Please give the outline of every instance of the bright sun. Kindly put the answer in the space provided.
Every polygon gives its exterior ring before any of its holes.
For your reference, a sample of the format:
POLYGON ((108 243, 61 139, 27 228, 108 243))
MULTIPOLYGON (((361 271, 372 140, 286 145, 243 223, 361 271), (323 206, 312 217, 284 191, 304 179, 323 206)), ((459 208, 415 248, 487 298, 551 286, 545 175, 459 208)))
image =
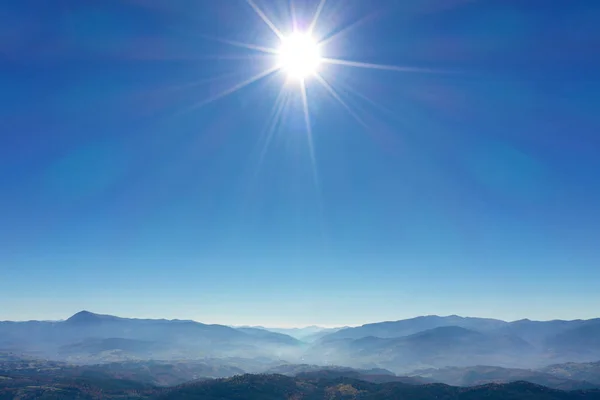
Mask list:
POLYGON ((318 70, 321 60, 319 45, 309 34, 300 32, 295 32, 290 35, 283 38, 278 52, 279 60, 279 66, 287 73, 288 77, 295 79, 302 80, 311 75, 315 74, 318 70))

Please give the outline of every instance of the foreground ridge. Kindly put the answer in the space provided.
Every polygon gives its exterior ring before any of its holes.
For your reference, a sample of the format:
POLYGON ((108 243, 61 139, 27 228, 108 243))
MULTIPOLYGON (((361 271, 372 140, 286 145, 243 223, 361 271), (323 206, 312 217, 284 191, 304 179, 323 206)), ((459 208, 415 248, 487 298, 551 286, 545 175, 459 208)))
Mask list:
MULTIPOLYGON (((505 383, 493 383, 470 387, 460 387, 437 383, 422 383, 417 380, 405 380, 394 375, 367 375, 373 371, 366 370, 363 375, 356 371, 340 369, 303 372, 294 377, 278 374, 240 374, 225 378, 212 379, 208 378, 197 379, 167 388, 157 386, 157 382, 149 383, 147 375, 137 373, 117 365, 80 367, 53 362, 46 364, 32 360, 27 360, 18 365, 13 358, 13 368, 8 370, 0 365, 0 399, 124 399, 151 399, 254 400, 277 400, 364 399, 473 400, 477 399, 500 400, 600 400, 600 389, 566 391, 554 389, 524 381, 505 383)), ((166 370, 162 369, 159 375, 163 376, 166 370)), ((144 370, 153 365, 147 365, 144 370)))
POLYGON ((211 399, 215 400, 238 399, 258 400, 295 399, 412 399, 430 400, 436 399, 459 400, 484 399, 541 400, 600 399, 600 390, 579 391, 561 391, 521 381, 504 384, 490 384, 474 387, 463 388, 439 384, 414 385, 394 382, 378 384, 351 378, 340 377, 331 379, 314 377, 310 379, 289 377, 281 375, 251 375, 247 374, 230 378, 183 385, 159 396, 160 399, 211 399))

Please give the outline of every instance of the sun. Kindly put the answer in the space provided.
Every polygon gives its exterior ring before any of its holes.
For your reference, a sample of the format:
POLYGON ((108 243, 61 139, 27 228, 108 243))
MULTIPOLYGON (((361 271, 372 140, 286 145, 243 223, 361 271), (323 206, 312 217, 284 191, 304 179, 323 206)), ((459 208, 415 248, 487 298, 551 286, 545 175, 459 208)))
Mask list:
MULTIPOLYGON (((319 191, 319 178, 317 168, 317 160, 313 138, 310 105, 313 96, 319 93, 326 94, 342 106, 353 119, 363 128, 370 131, 370 127, 361 116, 365 111, 355 110, 344 100, 354 95, 379 108, 386 109, 370 98, 339 79, 335 79, 333 73, 351 74, 350 69, 424 73, 444 73, 448 71, 406 66, 381 64, 333 57, 329 50, 336 40, 372 18, 367 15, 345 26, 319 27, 327 13, 334 17, 329 11, 323 13, 329 0, 315 0, 309 1, 298 0, 282 1, 289 4, 290 21, 279 27, 268 17, 269 12, 258 6, 254 0, 244 0, 274 36, 262 43, 248 43, 226 38, 213 37, 216 41, 245 49, 240 59, 261 61, 253 64, 265 65, 265 68, 194 104, 189 109, 201 107, 237 92, 244 88, 269 77, 285 75, 285 79, 277 79, 282 85, 273 105, 265 134, 265 141, 260 157, 260 164, 276 130, 280 128, 283 119, 289 116, 287 112, 290 107, 294 106, 302 113, 314 182, 319 191), (311 18, 304 10, 300 14, 296 14, 294 3, 317 3, 317 6, 311 18), (344 84, 344 91, 338 91, 335 83, 344 84), (308 90, 309 86, 324 90, 308 90), (272 48, 270 43, 278 43, 272 48), (306 80, 311 79, 310 86, 306 80)), ((273 5, 278 1, 259 0, 265 4, 269 3, 273 5)), ((224 55, 222 59, 231 58, 224 55)))
POLYGON ((281 69, 286 72, 287 76, 295 80, 303 80, 308 77, 317 73, 322 60, 318 42, 312 38, 310 34, 296 31, 288 36, 282 37, 280 46, 278 52, 278 62, 281 69))

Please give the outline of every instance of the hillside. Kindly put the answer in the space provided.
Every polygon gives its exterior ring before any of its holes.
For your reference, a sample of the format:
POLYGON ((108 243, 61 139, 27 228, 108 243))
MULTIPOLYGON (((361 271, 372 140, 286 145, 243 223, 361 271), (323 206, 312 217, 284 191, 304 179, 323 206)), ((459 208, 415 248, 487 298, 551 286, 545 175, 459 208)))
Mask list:
POLYGON ((547 372, 525 369, 504 368, 492 366, 474 366, 470 367, 449 367, 437 369, 418 370, 408 375, 428 379, 432 381, 457 386, 474 386, 491 383, 505 383, 517 381, 525 381, 555 389, 568 390, 589 389, 600 388, 600 384, 595 384, 584 379, 571 378, 547 372))
MULTIPOLYGON (((96 365, 73 365, 65 363, 24 358, 14 355, 0 356, 0 399, 108 399, 117 398, 174 399, 185 398, 220 399, 270 399, 337 399, 387 399, 391 398, 442 399, 501 398, 526 399, 598 399, 598 390, 588 390, 591 384, 537 371, 506 369, 485 366, 415 371, 415 376, 397 376, 389 371, 378 369, 357 370, 345 367, 321 367, 313 365, 283 365, 269 369, 270 373, 258 375, 244 374, 242 370, 217 360, 203 362, 183 361, 170 363, 157 361, 116 363, 96 365), (526 380, 545 383, 556 388, 586 390, 575 392, 562 392, 522 381, 526 380), (435 381, 451 382, 456 386, 472 386, 463 388, 430 383, 435 381), (277 374, 276 370, 288 375, 277 374)), ((569 365, 548 367, 559 371, 584 368, 569 365)))
MULTIPOLYGON (((158 360, 167 361, 221 359, 239 359, 241 363, 235 366, 248 373, 263 372, 271 367, 284 364, 342 365, 359 369, 384 368, 401 375, 419 369, 489 365, 507 368, 534 369, 565 362, 591 362, 600 359, 600 320, 548 321, 536 321, 524 320, 512 322, 481 318, 427 316, 397 321, 370 324, 329 333, 320 330, 315 335, 325 335, 311 343, 303 342, 291 336, 258 327, 243 327, 235 328, 186 320, 140 319, 125 318, 82 311, 63 321, 0 322, 0 351, 12 351, 35 357, 81 364, 88 364, 158 360)), ((296 332, 313 332, 321 328, 310 327, 296 332)))
POLYGON ((500 320, 481 318, 468 318, 453 315, 445 317, 435 316, 424 316, 408 319, 396 321, 390 321, 367 324, 357 327, 341 329, 322 338, 323 340, 346 339, 356 339, 370 336, 384 338, 394 338, 411 335, 419 332, 445 326, 455 326, 478 331, 485 331, 499 329, 509 323, 500 320))
POLYGON ((600 386, 600 361, 584 363, 575 363, 571 362, 569 363, 550 365, 539 370, 543 372, 567 379, 571 379, 590 382, 600 386))
POLYGON ((583 391, 569 392, 555 390, 525 382, 516 382, 508 384, 493 384, 469 388, 454 387, 441 384, 431 384, 418 386, 401 383, 388 383, 378 384, 347 378, 325 379, 303 379, 277 375, 244 375, 227 379, 202 382, 180 386, 158 397, 165 400, 176 399, 228 400, 242 399, 247 400, 258 399, 262 400, 301 399, 311 400, 324 399, 404 399, 427 400, 431 399, 458 400, 472 400, 484 398, 490 400, 595 400, 600 399, 600 391, 583 391))
POLYGON ((539 321, 523 320, 511 322, 482 318, 425 316, 405 320, 374 323, 352 328, 347 328, 325 336, 318 340, 305 356, 308 361, 347 365, 360 368, 375 366, 391 369, 398 373, 408 372, 412 369, 453 366, 492 365, 510 368, 538 368, 551 364, 569 361, 586 362, 600 359, 600 323, 598 319, 565 321, 539 321))
POLYGON ((431 329, 404 337, 392 338, 366 337, 354 340, 350 339, 320 341, 306 357, 311 360, 323 358, 325 362, 364 368, 373 364, 400 373, 424 367, 466 366, 480 364, 515 366, 533 356, 534 350, 529 344, 520 338, 479 332, 460 327, 447 326, 431 329))
POLYGON ((287 335, 252 329, 241 330, 221 325, 208 325, 193 321, 173 320, 128 319, 82 311, 63 321, 52 322, 40 321, 18 322, 0 322, 0 350, 25 353, 39 357, 82 363, 111 362, 118 361, 159 359, 164 360, 187 359, 197 359, 209 357, 270 357, 276 359, 285 357, 295 359, 302 350, 302 343, 287 335))

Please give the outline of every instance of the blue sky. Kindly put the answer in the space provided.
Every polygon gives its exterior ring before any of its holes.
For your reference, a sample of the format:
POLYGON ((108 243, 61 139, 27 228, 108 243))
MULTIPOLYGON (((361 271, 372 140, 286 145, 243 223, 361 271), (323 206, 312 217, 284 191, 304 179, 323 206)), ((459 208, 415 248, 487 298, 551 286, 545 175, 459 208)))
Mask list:
MULTIPOLYGON (((325 56, 364 63, 419 68, 414 72, 328 65, 320 71, 361 123, 314 79, 306 81, 314 159, 311 154, 298 87, 287 85, 283 92, 290 98, 268 140, 270 115, 285 78, 277 73, 212 102, 207 101, 272 65, 272 58, 225 41, 234 41, 276 47, 277 38, 244 0, 212 1, 48 1, 0 1, 4 22, 0 34, 0 319, 59 319, 83 309, 122 316, 184 318, 215 323, 281 325, 345 325, 431 314, 540 319, 598 317, 600 267, 600 62, 599 3, 595 1, 429 0, 423 2, 327 0, 314 32, 324 38, 338 33, 322 50, 325 56)), ((255 2, 282 31, 289 30, 291 18, 287 0, 255 2)), ((319 1, 296 2, 295 12, 299 25, 306 26, 319 1)))

